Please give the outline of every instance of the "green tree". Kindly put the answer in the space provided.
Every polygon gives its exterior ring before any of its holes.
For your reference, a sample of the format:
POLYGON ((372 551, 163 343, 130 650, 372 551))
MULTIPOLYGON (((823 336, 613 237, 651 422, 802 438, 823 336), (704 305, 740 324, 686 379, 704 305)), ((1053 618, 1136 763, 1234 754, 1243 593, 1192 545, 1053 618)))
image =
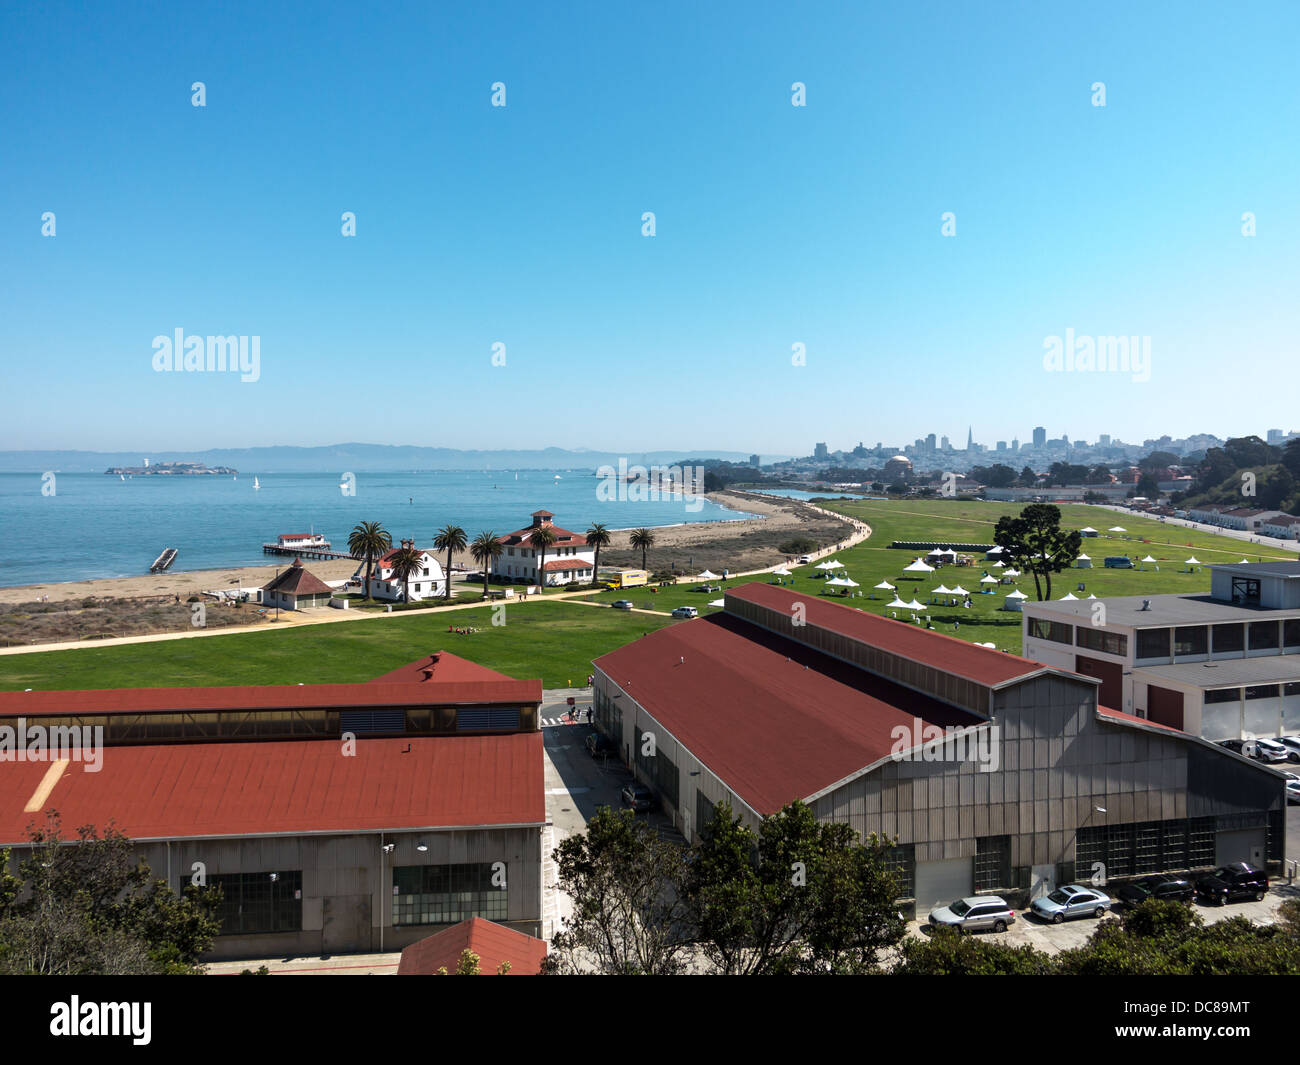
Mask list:
POLYGON ((483 592, 485 599, 488 591, 489 572, 492 564, 504 552, 504 547, 493 531, 482 531, 475 538, 469 548, 470 552, 476 563, 482 567, 483 577, 483 592))
POLYGON ((630 546, 634 549, 640 549, 642 553, 642 569, 646 569, 647 550, 655 544, 655 534, 648 528, 638 528, 631 533, 630 540, 630 546))
POLYGON ((409 603, 409 580, 422 566, 422 552, 418 550, 408 542, 403 542, 403 546, 392 555, 390 562, 390 566, 394 578, 401 581, 403 585, 403 602, 409 603))
POLYGON ((600 807, 588 824, 586 833, 567 836, 554 851, 560 887, 573 901, 573 911, 552 940, 546 971, 561 974, 592 972, 609 975, 677 975, 685 970, 686 951, 692 938, 688 910, 677 890, 685 875, 682 851, 664 839, 644 820, 638 820, 631 811, 600 807))
POLYGON ((886 844, 874 836, 862 843, 852 827, 842 822, 820 823, 809 808, 798 801, 763 819, 757 837, 725 803, 719 803, 689 857, 685 889, 703 955, 723 974, 865 973, 878 970, 878 953, 900 941, 905 926, 896 908, 897 887, 884 862, 886 844))
POLYGON ((32 855, 19 864, 19 876, 0 875, 0 973, 79 975, 92 974, 188 974, 200 972, 196 959, 209 948, 220 927, 215 914, 221 899, 220 889, 189 887, 178 897, 164 881, 154 878, 147 864, 137 858, 133 842, 110 826, 101 837, 93 826, 82 826, 75 842, 63 840, 57 812, 50 810, 45 827, 31 829, 32 855))
POLYGON ((1081 550, 1083 538, 1077 530, 1066 532, 1060 528, 1060 509, 1052 504, 1029 504, 1022 509, 1019 515, 1005 515, 998 520, 994 532, 994 540, 1021 571, 1029 571, 1034 575, 1037 597, 1040 601, 1051 596, 1051 576, 1073 565, 1081 550))
POLYGON ((586 542, 595 548, 595 552, 593 564, 593 580, 599 580, 599 556, 603 547, 609 546, 611 539, 611 535, 605 524, 597 522, 592 524, 585 534, 586 542))
POLYGON ((552 527, 548 524, 543 524, 530 530, 529 539, 532 546, 539 551, 538 576, 539 589, 544 593, 546 585, 545 562, 547 548, 556 543, 556 535, 552 527))
POLYGON ((348 542, 349 553, 355 558, 364 559, 366 564, 365 581, 365 600, 371 600, 370 582, 374 560, 385 554, 392 546, 391 536, 379 522, 362 522, 355 526, 349 535, 348 542))
POLYGON ((1016 947, 961 934, 957 929, 936 928, 927 939, 908 937, 901 942, 899 959, 890 972, 896 975, 979 975, 1020 975, 1037 976, 1053 974, 1053 963, 1050 957, 1028 945, 1016 947))
POLYGON ((1038 479, 1038 475, 1034 472, 1030 466, 1026 465, 1022 470, 1018 478, 1020 485, 1024 487, 1032 487, 1036 486, 1038 479))
POLYGON ((448 524, 435 535, 434 545, 437 550, 446 550, 447 556, 446 577, 444 599, 449 601, 451 597, 451 579, 452 561, 454 553, 464 551, 467 546, 467 536, 464 529, 452 524, 448 524))

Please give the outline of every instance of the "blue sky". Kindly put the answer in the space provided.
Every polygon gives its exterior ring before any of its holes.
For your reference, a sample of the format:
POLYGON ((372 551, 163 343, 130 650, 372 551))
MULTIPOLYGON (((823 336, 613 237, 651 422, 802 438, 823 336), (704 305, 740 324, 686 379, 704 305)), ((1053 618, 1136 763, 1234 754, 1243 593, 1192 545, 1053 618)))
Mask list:
POLYGON ((382 9, 276 4, 9 5, 0 15, 0 376, 7 399, 0 448, 152 449, 366 441, 460 447, 721 448, 805 454, 815 441, 904 444, 926 433, 1027 440, 1035 424, 1080 439, 1297 429, 1300 199, 1300 77, 1294 55, 1297 4, 931 4, 388 4, 382 9), (153 337, 174 332, 261 337, 260 379, 152 370, 153 337), (1077 334, 1151 337, 1150 381, 1119 373, 1046 373, 1044 338, 1077 334), (190 106, 192 82, 206 83, 207 107, 190 106), (357 236, 340 235, 342 211, 356 212, 357 236), (491 84, 505 82, 507 107, 491 107, 491 84), (57 236, 40 235, 44 211, 56 212, 57 236), (807 107, 791 106, 793 82, 806 83, 807 107), (656 213, 656 236, 642 236, 642 212, 656 213), (940 234, 944 211, 956 214, 956 237, 940 234), (790 365, 793 343, 806 344, 807 365, 790 365), (1106 107, 1091 106, 1095 81, 1106 83, 1106 107), (1256 214, 1257 236, 1241 236, 1245 211, 1256 214), (506 366, 491 365, 493 343, 506 344, 506 366))

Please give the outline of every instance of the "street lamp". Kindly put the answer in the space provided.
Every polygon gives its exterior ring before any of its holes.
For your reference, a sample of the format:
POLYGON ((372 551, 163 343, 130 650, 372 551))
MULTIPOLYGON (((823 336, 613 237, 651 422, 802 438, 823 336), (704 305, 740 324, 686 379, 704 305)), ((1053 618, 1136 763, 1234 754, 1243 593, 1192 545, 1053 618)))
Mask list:
MULTIPOLYGON (((384 874, 385 870, 385 856, 391 854, 395 847, 394 843, 383 843, 383 835, 381 831, 381 864, 380 887, 380 953, 383 953, 385 918, 385 897, 389 895, 384 874)), ((391 910, 391 904, 387 907, 391 910)))

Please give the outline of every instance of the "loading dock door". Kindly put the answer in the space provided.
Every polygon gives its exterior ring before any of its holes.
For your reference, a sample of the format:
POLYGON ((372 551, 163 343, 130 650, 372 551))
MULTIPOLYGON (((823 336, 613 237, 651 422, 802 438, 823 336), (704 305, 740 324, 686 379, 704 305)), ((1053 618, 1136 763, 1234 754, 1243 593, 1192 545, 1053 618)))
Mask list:
POLYGON ((1076 672, 1102 681, 1099 693, 1099 701, 1102 705, 1123 711, 1123 667, 1119 664, 1076 654, 1076 672))
POLYGON ((1260 827, 1246 830, 1218 832, 1216 836, 1216 865, 1223 865, 1235 862, 1247 862, 1261 868, 1264 863, 1266 828, 1260 827))
POLYGON ((1183 692, 1152 685, 1148 685, 1147 693, 1147 716, 1150 721, 1183 730, 1183 692))
POLYGON ((973 858, 959 858, 932 862, 917 862, 915 872, 916 917, 923 920, 932 909, 973 893, 973 858))

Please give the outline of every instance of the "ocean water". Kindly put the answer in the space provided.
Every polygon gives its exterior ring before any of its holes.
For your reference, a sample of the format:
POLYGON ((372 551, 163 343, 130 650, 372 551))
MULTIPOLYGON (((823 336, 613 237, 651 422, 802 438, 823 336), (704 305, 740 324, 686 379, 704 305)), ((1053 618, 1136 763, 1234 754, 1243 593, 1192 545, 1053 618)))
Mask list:
POLYGON ((412 537, 420 547, 430 547, 436 531, 450 522, 462 526, 471 540, 482 530, 502 534, 529 525, 532 511, 551 510, 558 526, 581 532, 596 520, 614 529, 750 518, 706 500, 667 497, 653 500, 597 499, 598 479, 589 472, 509 471, 394 473, 358 472, 353 496, 342 493, 339 474, 280 474, 241 470, 235 478, 228 476, 137 476, 124 481, 114 474, 56 474, 51 495, 40 474, 0 473, 0 587, 143 574, 166 546, 180 550, 172 572, 272 563, 278 556, 263 555, 261 545, 284 533, 323 532, 336 550, 346 550, 347 533, 360 521, 380 521, 396 541, 412 537))

